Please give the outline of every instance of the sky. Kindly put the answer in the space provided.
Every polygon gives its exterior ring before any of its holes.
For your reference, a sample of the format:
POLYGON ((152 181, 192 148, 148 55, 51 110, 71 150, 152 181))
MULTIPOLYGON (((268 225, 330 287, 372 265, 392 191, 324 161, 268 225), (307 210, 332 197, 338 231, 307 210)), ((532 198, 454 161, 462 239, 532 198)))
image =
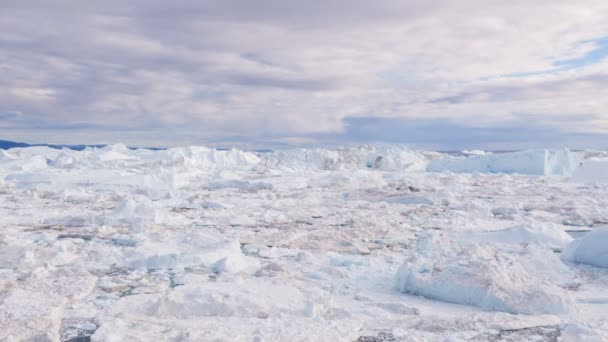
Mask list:
POLYGON ((402 0, 318 0, 296 1, 274 0, 198 0, 164 1, 156 0, 52 1, 0 0, 0 139, 50 143, 116 143, 163 146, 194 144, 320 145, 327 144, 398 143, 422 148, 445 149, 477 148, 514 149, 543 147, 608 148, 608 0, 511 0, 446 0, 424 1, 402 0))

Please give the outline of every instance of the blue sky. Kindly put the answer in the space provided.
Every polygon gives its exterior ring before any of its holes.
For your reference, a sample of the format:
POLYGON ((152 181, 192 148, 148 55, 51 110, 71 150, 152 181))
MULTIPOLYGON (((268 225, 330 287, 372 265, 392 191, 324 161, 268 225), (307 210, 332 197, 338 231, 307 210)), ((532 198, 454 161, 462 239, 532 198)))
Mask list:
POLYGON ((53 143, 123 143, 163 145, 245 142, 253 144, 295 145, 377 143, 400 143, 438 149, 562 146, 604 148, 608 129, 608 2, 593 0, 488 1, 477 0, 424 2, 404 0, 353 1, 341 0, 313 0, 305 2, 224 0, 166 2, 158 0, 106 1, 0 1, 0 138, 53 143))
POLYGON ((555 65, 560 69, 577 69, 581 68, 601 62, 608 57, 608 37, 603 37, 601 38, 585 42, 585 44, 591 44, 592 46, 591 50, 583 54, 582 56, 570 59, 562 60, 555 62, 555 65))
POLYGON ((577 46, 591 46, 590 50, 577 57, 554 61, 552 68, 547 70, 524 72, 518 72, 506 75, 503 76, 508 77, 521 77, 552 74, 554 75, 567 71, 574 71, 600 63, 604 61, 608 58, 608 37, 604 37, 595 39, 578 43, 577 46))

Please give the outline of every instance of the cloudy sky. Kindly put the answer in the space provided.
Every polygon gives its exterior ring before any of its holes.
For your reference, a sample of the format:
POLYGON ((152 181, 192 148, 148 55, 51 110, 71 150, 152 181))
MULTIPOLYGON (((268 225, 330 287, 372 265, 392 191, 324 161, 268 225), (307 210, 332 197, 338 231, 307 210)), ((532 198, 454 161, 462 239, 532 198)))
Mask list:
POLYGON ((318 0, 296 1, 274 0, 197 0, 167 1, 153 0, 55 1, 0 0, 0 138, 50 142, 125 142, 163 145, 223 141, 271 141, 292 144, 331 142, 347 143, 388 142, 447 149, 476 147, 497 148, 566 145, 574 147, 608 148, 608 1, 602 0, 464 0, 460 1, 366 0, 318 0))

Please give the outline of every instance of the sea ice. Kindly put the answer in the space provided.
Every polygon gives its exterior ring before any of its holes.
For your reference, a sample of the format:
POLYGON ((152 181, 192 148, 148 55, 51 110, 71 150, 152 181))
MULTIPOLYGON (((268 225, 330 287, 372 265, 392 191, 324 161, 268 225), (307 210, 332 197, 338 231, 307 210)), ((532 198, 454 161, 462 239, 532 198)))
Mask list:
POLYGON ((105 341, 141 340, 170 341, 228 340, 233 341, 424 341, 508 339, 512 340, 608 338, 608 277, 605 268, 605 228, 598 228, 608 221, 608 198, 599 167, 586 179, 563 177, 576 165, 580 175, 607 156, 603 151, 524 151, 512 154, 468 151, 469 158, 455 158, 439 152, 414 151, 400 146, 369 146, 328 149, 298 149, 263 152, 186 147, 163 150, 132 149, 120 144, 78 151, 40 147, 0 150, 0 340, 59 340, 78 338, 105 341), (446 172, 425 172, 438 165, 446 172), (569 234, 584 236, 574 241, 569 234))

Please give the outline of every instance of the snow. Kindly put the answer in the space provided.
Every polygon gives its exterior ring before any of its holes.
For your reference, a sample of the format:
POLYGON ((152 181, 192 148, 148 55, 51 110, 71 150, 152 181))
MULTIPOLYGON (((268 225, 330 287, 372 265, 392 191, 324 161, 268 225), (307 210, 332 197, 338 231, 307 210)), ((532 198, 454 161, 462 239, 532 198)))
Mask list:
POLYGON ((571 243, 564 252, 563 259, 569 261, 577 263, 589 265, 597 267, 608 268, 608 226, 598 227, 578 240, 571 243))
POLYGON ((401 146, 367 146, 330 149, 294 149, 262 153, 191 146, 154 151, 115 145, 78 151, 33 147, 0 152, 0 341, 38 340, 59 341, 81 338, 96 341, 148 340, 295 341, 407 341, 528 340, 550 341, 599 340, 608 338, 608 275, 605 268, 605 228, 600 228, 608 219, 608 201, 600 167, 584 182, 578 176, 607 157, 602 151, 525 151, 514 153, 464 151, 470 157, 454 157, 431 151, 413 151, 401 146), (570 177, 564 177, 582 161, 583 165, 570 177))

